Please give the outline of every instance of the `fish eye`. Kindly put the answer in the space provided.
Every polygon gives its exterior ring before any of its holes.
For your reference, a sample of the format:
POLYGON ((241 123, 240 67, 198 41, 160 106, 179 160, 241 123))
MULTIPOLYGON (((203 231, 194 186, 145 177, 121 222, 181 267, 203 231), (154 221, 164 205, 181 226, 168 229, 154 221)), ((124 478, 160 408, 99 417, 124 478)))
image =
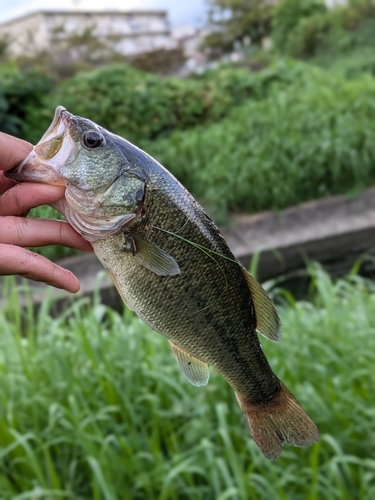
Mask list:
POLYGON ((103 136, 98 131, 92 130, 90 131, 84 132, 81 137, 81 141, 84 147, 88 149, 92 149, 97 148, 101 146, 105 143, 105 140, 103 136))

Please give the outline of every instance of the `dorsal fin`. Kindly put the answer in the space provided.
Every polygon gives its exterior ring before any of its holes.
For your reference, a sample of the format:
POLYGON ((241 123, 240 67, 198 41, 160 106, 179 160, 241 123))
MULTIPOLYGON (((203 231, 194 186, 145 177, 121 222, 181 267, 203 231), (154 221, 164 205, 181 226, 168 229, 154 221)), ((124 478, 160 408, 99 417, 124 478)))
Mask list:
POLYGON ((191 384, 197 387, 207 385, 210 376, 209 369, 207 363, 203 362, 192 356, 184 350, 179 347, 173 342, 169 340, 173 353, 183 373, 184 373, 191 384))
POLYGON ((281 323, 275 307, 260 284, 253 278, 247 270, 243 268, 243 273, 248 284, 254 305, 256 316, 256 328, 258 332, 272 341, 277 342, 281 340, 281 323))

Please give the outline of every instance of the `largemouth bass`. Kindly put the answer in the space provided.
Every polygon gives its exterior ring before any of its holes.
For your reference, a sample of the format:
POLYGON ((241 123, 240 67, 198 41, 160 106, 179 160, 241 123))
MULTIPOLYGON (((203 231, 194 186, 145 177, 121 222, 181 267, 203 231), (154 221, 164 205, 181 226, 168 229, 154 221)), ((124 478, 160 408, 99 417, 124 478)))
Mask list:
POLYGON ((280 340, 281 330, 279 318, 273 305, 262 288, 234 257, 216 226, 190 194, 169 172, 150 156, 124 139, 111 133, 89 120, 71 114, 60 106, 56 111, 52 124, 27 158, 6 175, 17 181, 27 181, 66 185, 65 199, 53 205, 84 238, 91 242, 96 254, 112 278, 125 304, 153 329, 167 337, 180 368, 194 386, 206 385, 209 378, 208 363, 224 376, 233 389, 256 443, 267 458, 274 459, 281 455, 283 443, 305 447, 319 440, 317 428, 290 392, 272 371, 260 345, 258 332, 275 341, 280 340))

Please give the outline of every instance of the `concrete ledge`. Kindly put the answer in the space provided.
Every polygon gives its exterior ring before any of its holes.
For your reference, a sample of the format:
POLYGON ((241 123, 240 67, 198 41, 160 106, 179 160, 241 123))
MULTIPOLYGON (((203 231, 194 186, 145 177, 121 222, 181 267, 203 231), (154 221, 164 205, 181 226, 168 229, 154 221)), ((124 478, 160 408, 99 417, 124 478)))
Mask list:
MULTIPOLYGON (((254 254, 260 252, 257 274, 258 280, 263 281, 304 268, 306 259, 317 261, 336 269, 336 273, 346 273, 360 254, 366 252, 371 253, 375 252, 375 187, 352 199, 342 196, 327 198, 323 200, 292 207, 279 213, 265 212, 254 215, 234 215, 228 227, 221 230, 234 254, 247 268, 254 254)), ((81 294, 92 294, 98 285, 104 302, 121 308, 121 301, 111 282, 94 253, 62 260, 59 264, 75 273, 81 281, 81 294), (98 283, 97 276, 100 271, 104 272, 98 283)), ((43 299, 47 285, 31 282, 20 278, 16 280, 23 286, 26 282, 31 288, 33 302, 38 305, 43 299)), ((53 289, 53 297, 59 301, 71 300, 71 295, 66 292, 53 289)), ((1 296, 3 278, 0 278, 0 308, 4 306, 5 297, 1 296)))
POLYGON ((222 231, 235 256, 247 267, 256 252, 260 252, 258 271, 258 277, 260 281, 268 280, 282 274, 288 273, 305 266, 306 258, 323 263, 336 260, 345 259, 349 254, 358 255, 375 247, 375 187, 352 199, 343 196, 331 197, 326 199, 292 207, 279 213, 265 212, 251 216, 243 215, 233 217, 230 226, 222 231))

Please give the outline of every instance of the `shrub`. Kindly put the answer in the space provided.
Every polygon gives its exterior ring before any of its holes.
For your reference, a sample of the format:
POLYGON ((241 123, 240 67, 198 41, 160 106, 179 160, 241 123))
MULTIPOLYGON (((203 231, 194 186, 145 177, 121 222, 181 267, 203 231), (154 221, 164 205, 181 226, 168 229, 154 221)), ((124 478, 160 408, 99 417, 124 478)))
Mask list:
POLYGON ((252 74, 248 69, 223 66, 218 69, 210 71, 202 77, 182 80, 174 77, 163 77, 138 71, 126 65, 114 65, 93 71, 79 74, 63 84, 58 91, 55 101, 63 105, 71 112, 91 119, 105 127, 133 141, 152 139, 168 135, 175 129, 185 129, 223 118, 229 113, 231 109, 251 97, 257 99, 267 94, 267 89, 276 81, 289 82, 291 78, 298 78, 299 69, 295 70, 292 64, 283 63, 259 74, 252 74))
POLYGON ((16 117, 10 116, 9 113, 9 104, 6 98, 4 89, 0 88, 0 132, 16 135, 18 130, 16 117))
POLYGON ((48 120, 40 124, 40 119, 43 114, 45 96, 50 93, 52 89, 53 81, 49 76, 37 70, 29 70, 23 73, 14 68, 7 66, 2 66, 0 70, 0 111, 1 115, 0 126, 1 131, 10 133, 20 137, 32 139, 32 124, 38 121, 39 128, 44 131, 43 127, 48 125, 48 120))
POLYGON ((287 61, 281 62, 261 72, 253 73, 246 68, 234 68, 230 66, 222 66, 201 76, 184 79, 173 77, 165 77, 140 71, 124 64, 117 64, 86 72, 79 73, 59 86, 55 90, 51 78, 37 71, 30 71, 24 74, 13 70, 7 77, 5 88, 5 107, 18 125, 13 133, 34 143, 38 141, 45 131, 52 119, 55 107, 61 104, 74 114, 86 117, 134 142, 149 140, 167 136, 175 130, 183 130, 219 120, 228 115, 233 108, 240 105, 249 98, 257 100, 265 98, 275 84, 287 86, 292 82, 305 77, 310 71, 306 66, 287 61))
POLYGON ((294 31, 299 25, 300 22, 305 20, 312 16, 326 12, 327 8, 323 0, 282 0, 281 1, 275 11, 272 23, 273 28, 272 37, 277 50, 289 52, 292 44, 290 38, 294 31))
POLYGON ((272 92, 268 98, 258 102, 249 102, 233 111, 232 116, 217 124, 187 132, 174 132, 169 139, 150 143, 147 149, 163 164, 174 173, 193 194, 222 222, 228 209, 252 212, 267 209, 281 209, 290 205, 330 194, 342 193, 357 187, 365 187, 375 181, 375 80, 368 75, 356 80, 345 81, 339 75, 332 77, 318 70, 310 78, 290 86, 282 91, 272 92))
POLYGON ((362 24, 371 19, 375 19, 375 4, 374 0, 350 0, 348 6, 340 9, 342 17, 342 22, 343 28, 349 31, 355 31, 361 28, 362 24))
POLYGON ((276 47, 280 52, 300 58, 310 58, 323 54, 330 54, 331 60, 340 55, 360 46, 375 46, 375 2, 371 0, 353 0, 347 5, 340 5, 328 10, 319 0, 283 0, 277 9, 273 21, 273 39, 276 47))
POLYGON ((293 56, 305 58, 310 58, 315 56, 329 46, 332 38, 336 35, 338 39, 342 34, 338 28, 337 29, 331 16, 319 13, 312 16, 301 19, 295 29, 290 33, 286 47, 286 52, 293 56))

